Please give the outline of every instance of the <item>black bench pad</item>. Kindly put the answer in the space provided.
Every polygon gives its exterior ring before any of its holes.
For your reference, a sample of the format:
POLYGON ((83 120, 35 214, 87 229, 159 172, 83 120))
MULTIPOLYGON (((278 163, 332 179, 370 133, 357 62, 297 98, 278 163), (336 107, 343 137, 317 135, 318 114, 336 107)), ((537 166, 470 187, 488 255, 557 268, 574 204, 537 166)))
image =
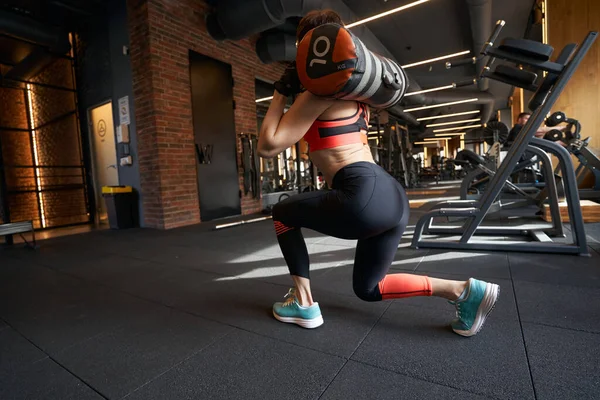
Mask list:
POLYGON ((539 42, 524 39, 505 38, 498 48, 504 51, 521 54, 521 55, 543 61, 549 61, 550 57, 554 51, 553 47, 539 42))

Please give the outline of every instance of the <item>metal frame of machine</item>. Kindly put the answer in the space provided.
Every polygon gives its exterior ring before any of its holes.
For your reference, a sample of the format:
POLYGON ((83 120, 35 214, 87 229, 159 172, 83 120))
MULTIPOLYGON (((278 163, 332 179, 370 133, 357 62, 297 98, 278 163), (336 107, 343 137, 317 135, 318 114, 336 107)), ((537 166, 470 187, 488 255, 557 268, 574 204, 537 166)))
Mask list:
MULTIPOLYGON (((495 58, 502 59, 546 71, 547 75, 536 88, 536 93, 529 104, 534 112, 515 140, 481 199, 440 203, 434 209, 420 218, 416 226, 412 244, 412 248, 438 248, 484 250, 517 251, 589 255, 580 204, 576 176, 568 151, 561 146, 552 142, 542 143, 533 140, 535 133, 571 78, 598 35, 596 31, 590 32, 578 48, 573 45, 568 45, 563 49, 556 62, 536 58, 513 46, 493 47, 505 23, 499 20, 494 31, 482 50, 481 55, 490 57, 479 78, 496 79, 496 74, 490 70, 495 58), (573 243, 563 243, 552 240, 549 235, 555 236, 553 223, 532 223, 511 225, 508 220, 500 226, 484 224, 484 220, 504 187, 506 182, 530 144, 552 153, 558 157, 561 168, 570 222, 572 226, 573 243), (434 218, 460 217, 465 219, 462 225, 433 225, 434 218), (499 240, 484 235, 503 235, 499 240), (505 236, 517 236, 516 240, 506 240, 505 236), (437 236, 424 238, 424 234, 437 236)), ((513 40, 512 42, 527 48, 527 40, 513 40)), ((508 83, 517 86, 524 86, 516 79, 508 83)))

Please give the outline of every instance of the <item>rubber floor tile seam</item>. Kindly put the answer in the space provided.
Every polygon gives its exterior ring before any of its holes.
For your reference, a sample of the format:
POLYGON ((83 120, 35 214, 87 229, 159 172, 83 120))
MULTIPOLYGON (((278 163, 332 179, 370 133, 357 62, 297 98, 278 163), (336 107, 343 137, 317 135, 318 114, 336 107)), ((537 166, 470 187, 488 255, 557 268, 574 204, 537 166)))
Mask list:
POLYGON ((518 318, 519 322, 519 327, 521 332, 522 342, 526 357, 527 361, 527 365, 529 372, 530 381, 533 391, 535 400, 539 398, 538 397, 535 385, 531 363, 530 357, 528 351, 526 343, 525 334, 523 327, 523 319, 522 321, 519 308, 519 304, 512 272, 512 268, 509 255, 506 254, 510 276, 512 284, 512 291, 515 303, 518 318))
POLYGON ((332 380, 328 384, 324 389, 318 399, 321 399, 324 394, 325 394, 327 390, 335 380, 340 373, 352 358, 358 349, 364 341, 383 317, 391 305, 391 301, 384 310, 379 317, 372 325, 368 331, 360 341, 355 348, 351 354, 348 358, 336 373, 332 380))
POLYGON ((229 331, 214 340, 210 343, 181 360, 173 365, 169 368, 157 375, 135 389, 120 398, 125 399, 130 396, 137 391, 141 389, 182 364, 201 353, 212 346, 217 344, 223 340, 236 330, 232 327, 229 331))
POLYGON ((463 392, 485 397, 486 398, 497 400, 507 400, 501 397, 491 396, 489 394, 485 393, 467 390, 463 388, 456 386, 433 381, 424 378, 420 376, 415 374, 411 374, 403 373, 377 365, 362 361, 354 359, 351 361, 354 362, 378 369, 384 371, 407 377, 421 381, 440 386, 451 388, 463 392))
POLYGON ((522 320, 523 324, 524 323, 546 327, 559 329, 567 331, 578 332, 596 335, 600 335, 600 332, 596 331, 592 331, 584 329, 573 328, 569 328, 562 326, 552 324, 542 323, 525 319, 522 320))
POLYGON ((100 392, 94 387, 85 380, 72 371, 51 355, 46 352, 27 337, 23 335, 18 331, 13 329, 14 331, 33 346, 46 355, 46 357, 39 359, 32 363, 32 365, 39 363, 46 360, 50 360, 52 362, 57 365, 79 381, 85 386, 91 390, 98 395, 107 400, 110 400, 100 392))

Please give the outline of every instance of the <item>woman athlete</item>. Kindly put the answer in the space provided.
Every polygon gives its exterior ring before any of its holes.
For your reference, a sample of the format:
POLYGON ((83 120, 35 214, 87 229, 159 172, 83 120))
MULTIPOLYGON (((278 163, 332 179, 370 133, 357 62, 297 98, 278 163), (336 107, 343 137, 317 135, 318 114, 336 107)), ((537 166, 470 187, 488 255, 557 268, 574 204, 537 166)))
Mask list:
MULTIPOLYGON (((307 228, 337 238, 358 240, 355 255, 353 275, 353 288, 356 295, 364 301, 377 301, 415 296, 438 296, 449 300, 457 309, 457 319, 451 323, 453 331, 462 336, 472 336, 478 333, 497 300, 499 292, 499 286, 471 278, 467 281, 444 280, 406 273, 387 274, 396 253, 409 218, 409 203, 403 187, 390 175, 374 162, 367 140, 370 109, 363 103, 322 98, 302 90, 294 64, 291 64, 276 84, 273 98, 262 124, 258 144, 258 154, 264 158, 274 157, 303 138, 308 142, 311 160, 322 173, 331 190, 310 192, 296 195, 273 206, 273 218, 278 241, 294 283, 294 288, 289 290, 286 301, 273 304, 273 314, 279 321, 296 324, 305 328, 316 328, 324 323, 318 303, 314 301, 311 293, 309 275, 309 256, 300 228, 307 228), (284 114, 287 96, 300 93, 288 112, 284 114)), ((297 29, 297 39, 299 43, 306 33, 321 24, 332 23, 343 25, 341 18, 331 10, 309 12, 301 21, 297 29)))

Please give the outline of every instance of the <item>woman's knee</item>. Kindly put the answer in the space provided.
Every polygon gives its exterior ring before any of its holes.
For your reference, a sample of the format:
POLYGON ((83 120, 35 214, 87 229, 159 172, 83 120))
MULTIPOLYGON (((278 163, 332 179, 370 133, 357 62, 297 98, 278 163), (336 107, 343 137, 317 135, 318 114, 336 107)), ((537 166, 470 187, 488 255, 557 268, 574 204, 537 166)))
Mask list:
POLYGON ((272 211, 272 216, 274 221, 279 221, 281 222, 286 219, 286 217, 289 213, 287 203, 283 202, 278 202, 273 206, 272 211))
POLYGON ((353 289, 356 296, 363 301, 372 302, 381 301, 381 294, 379 293, 378 286, 372 287, 368 287, 367 285, 357 282, 353 282, 353 289))

